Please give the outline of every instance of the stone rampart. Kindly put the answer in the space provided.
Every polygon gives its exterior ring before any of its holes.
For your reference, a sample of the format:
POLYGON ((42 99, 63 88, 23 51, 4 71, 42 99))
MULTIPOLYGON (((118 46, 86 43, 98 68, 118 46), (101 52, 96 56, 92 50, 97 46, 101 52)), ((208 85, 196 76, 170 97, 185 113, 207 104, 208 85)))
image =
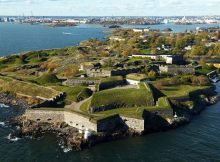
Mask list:
POLYGON ((138 132, 143 132, 145 129, 144 124, 144 120, 143 119, 139 119, 124 117, 120 117, 124 120, 125 123, 129 128, 133 129, 138 132))

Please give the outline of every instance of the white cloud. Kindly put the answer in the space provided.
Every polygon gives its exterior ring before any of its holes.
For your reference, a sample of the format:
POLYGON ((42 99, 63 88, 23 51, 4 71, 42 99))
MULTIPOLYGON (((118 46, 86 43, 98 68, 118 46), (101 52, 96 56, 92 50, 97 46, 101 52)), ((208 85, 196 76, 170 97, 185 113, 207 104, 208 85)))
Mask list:
POLYGON ((0 0, 0 15, 17 15, 23 12, 29 13, 31 9, 35 13, 41 15, 56 15, 61 13, 64 15, 132 15, 144 15, 180 15, 197 15, 216 14, 220 14, 220 0, 0 0))

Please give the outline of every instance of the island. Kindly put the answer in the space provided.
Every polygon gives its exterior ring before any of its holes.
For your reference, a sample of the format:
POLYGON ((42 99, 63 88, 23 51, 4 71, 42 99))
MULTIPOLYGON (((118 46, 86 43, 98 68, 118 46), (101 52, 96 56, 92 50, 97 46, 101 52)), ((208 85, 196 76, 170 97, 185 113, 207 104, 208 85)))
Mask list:
POLYGON ((194 115, 198 114, 207 106, 214 104, 218 101, 218 95, 215 91, 215 87, 213 83, 218 81, 220 53, 220 34, 218 29, 214 30, 205 29, 193 32, 175 33, 169 31, 154 31, 141 29, 114 29, 108 39, 102 40, 92 39, 81 42, 79 46, 75 46, 58 49, 41 50, 6 56, 0 58, 0 103, 18 108, 22 112, 19 116, 12 118, 9 123, 16 129, 10 134, 10 138, 31 136, 36 139, 47 133, 53 133, 57 134, 62 144, 67 148, 75 150, 81 150, 95 145, 99 143, 124 138, 122 137, 144 135, 149 133, 169 130, 190 122, 194 115))

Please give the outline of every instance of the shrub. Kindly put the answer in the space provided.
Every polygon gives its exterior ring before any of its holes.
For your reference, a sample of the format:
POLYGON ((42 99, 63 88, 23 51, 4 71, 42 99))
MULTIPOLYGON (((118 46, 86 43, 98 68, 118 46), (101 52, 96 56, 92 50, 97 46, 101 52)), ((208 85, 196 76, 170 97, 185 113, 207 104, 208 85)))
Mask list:
POLYGON ((114 77, 110 77, 102 79, 99 85, 99 91, 111 88, 125 84, 125 82, 121 76, 116 76, 114 77))
POLYGON ((70 65, 65 69, 64 74, 67 78, 72 77, 78 74, 79 72, 79 70, 77 66, 75 65, 70 65))
POLYGON ((49 84, 61 83, 60 82, 60 81, 55 74, 51 73, 46 73, 44 74, 38 78, 37 77, 36 82, 42 85, 49 84))

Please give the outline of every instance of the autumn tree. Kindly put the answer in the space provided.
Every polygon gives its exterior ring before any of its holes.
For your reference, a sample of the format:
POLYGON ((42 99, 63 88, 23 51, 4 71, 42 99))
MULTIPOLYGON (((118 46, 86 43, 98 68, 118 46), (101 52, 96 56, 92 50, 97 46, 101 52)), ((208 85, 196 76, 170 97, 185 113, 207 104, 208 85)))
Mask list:
POLYGON ((205 46, 199 45, 195 45, 194 47, 193 45, 190 55, 192 56, 205 55, 206 54, 206 50, 205 46))
POLYGON ((69 78, 74 76, 78 74, 79 72, 79 70, 77 66, 75 65, 70 65, 65 69, 64 73, 65 77, 69 78))
POLYGON ((204 67, 205 65, 206 67, 206 62, 204 57, 200 59, 199 64, 200 65, 204 67))
POLYGON ((57 67, 57 64, 56 64, 52 62, 51 62, 47 64, 47 69, 49 72, 53 72, 57 67))
POLYGON ((156 73, 154 70, 152 70, 148 73, 148 77, 153 78, 155 78, 157 74, 156 73))

